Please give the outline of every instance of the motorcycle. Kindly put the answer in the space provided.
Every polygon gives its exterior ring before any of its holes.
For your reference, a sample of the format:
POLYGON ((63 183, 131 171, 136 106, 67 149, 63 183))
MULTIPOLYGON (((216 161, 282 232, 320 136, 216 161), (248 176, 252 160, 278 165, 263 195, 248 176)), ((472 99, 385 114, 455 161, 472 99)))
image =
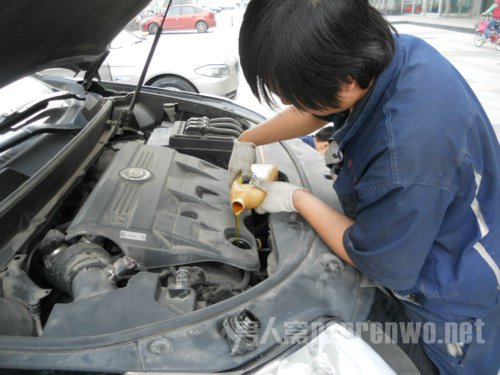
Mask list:
POLYGON ((479 23, 476 28, 476 34, 474 38, 474 44, 476 47, 480 47, 484 44, 488 42, 492 43, 496 49, 500 51, 500 34, 497 30, 498 26, 498 20, 495 28, 494 26, 487 37, 484 35, 488 24, 490 20, 489 16, 488 18, 483 18, 479 23))

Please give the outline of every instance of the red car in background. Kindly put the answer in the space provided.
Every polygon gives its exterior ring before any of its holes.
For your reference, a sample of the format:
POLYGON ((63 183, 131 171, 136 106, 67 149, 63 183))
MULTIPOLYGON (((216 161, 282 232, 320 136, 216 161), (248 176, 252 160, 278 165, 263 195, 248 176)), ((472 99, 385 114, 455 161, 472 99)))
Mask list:
MULTIPOLYGON (((172 6, 169 10, 165 22, 162 29, 168 31, 175 30, 196 30, 201 33, 205 32, 210 28, 216 26, 215 14, 211 11, 194 5, 180 5, 176 6, 172 6)), ((141 26, 142 30, 151 34, 155 34, 161 24, 163 16, 162 14, 147 18, 143 21, 141 26)))

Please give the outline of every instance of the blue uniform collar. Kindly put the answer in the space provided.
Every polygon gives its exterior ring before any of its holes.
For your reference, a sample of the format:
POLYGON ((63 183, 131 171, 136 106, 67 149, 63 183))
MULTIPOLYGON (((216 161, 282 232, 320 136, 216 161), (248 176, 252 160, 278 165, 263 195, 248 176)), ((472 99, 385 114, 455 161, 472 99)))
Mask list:
MULTIPOLYGON (((376 80, 369 91, 358 105, 353 110, 342 126, 332 135, 332 139, 337 142, 339 149, 342 149, 347 142, 357 133, 377 106, 392 79, 394 74, 402 60, 402 49, 400 45, 400 41, 398 37, 394 35, 395 45, 395 53, 390 63, 376 80)), ((332 120, 335 122, 335 116, 332 116, 332 120)), ((342 114, 335 114, 338 116, 342 114)))

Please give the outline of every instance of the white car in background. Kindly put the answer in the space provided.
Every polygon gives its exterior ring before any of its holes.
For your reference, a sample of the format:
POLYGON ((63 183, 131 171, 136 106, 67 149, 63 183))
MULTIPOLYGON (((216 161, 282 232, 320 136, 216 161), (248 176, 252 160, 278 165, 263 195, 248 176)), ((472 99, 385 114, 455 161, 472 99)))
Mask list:
MULTIPOLYGON (((186 39, 193 35, 178 35, 169 35, 169 38, 161 38, 145 79, 146 85, 196 93, 201 93, 232 98, 236 97, 239 80, 239 63, 236 57, 214 49, 211 45, 207 44, 205 52, 187 47, 186 39)), ((109 55, 99 71, 102 80, 133 84, 137 84, 154 37, 142 38, 130 32, 123 31, 112 41, 109 55)))

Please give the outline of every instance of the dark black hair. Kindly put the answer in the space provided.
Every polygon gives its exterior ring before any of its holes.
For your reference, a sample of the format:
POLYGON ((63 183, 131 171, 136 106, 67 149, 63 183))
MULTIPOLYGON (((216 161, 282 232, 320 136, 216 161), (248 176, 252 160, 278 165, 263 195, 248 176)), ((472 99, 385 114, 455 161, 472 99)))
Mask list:
POLYGON ((391 61, 395 48, 392 32, 394 29, 375 8, 368 4, 368 0, 251 0, 244 15, 239 37, 239 50, 242 69, 254 95, 271 106, 275 103, 272 97, 273 93, 301 109, 305 107, 319 110, 338 106, 338 93, 343 83, 349 83, 354 80, 363 88, 368 88, 370 82, 380 74, 391 61))
POLYGON ((321 129, 314 134, 314 138, 315 138, 319 141, 325 142, 330 140, 331 137, 334 131, 334 126, 326 126, 321 129))

